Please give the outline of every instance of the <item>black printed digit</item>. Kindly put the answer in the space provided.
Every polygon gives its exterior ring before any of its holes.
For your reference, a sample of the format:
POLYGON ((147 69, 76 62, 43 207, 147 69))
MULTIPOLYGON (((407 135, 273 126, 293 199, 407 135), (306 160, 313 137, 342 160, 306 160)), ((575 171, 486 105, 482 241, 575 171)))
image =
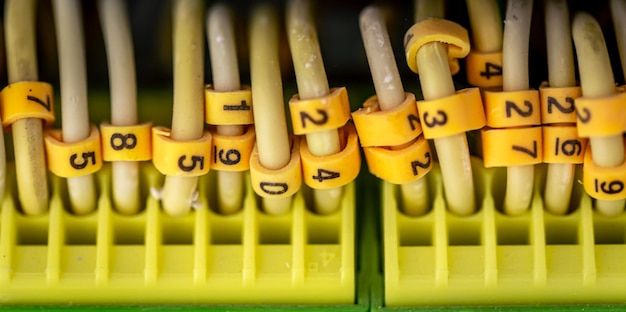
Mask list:
POLYGON ((324 169, 318 169, 317 171, 317 175, 312 176, 312 178, 320 182, 321 183, 325 180, 329 180, 333 179, 338 178, 340 177, 340 173, 324 169))
POLYGON ((515 151, 521 152, 527 154, 536 159, 538 157, 537 152, 537 140, 533 141, 533 150, 531 150, 525 147, 516 145, 512 145, 512 149, 515 151))
POLYGON ((506 101, 506 117, 511 119, 512 115, 513 111, 514 111, 519 115, 522 117, 529 117, 533 114, 533 110, 532 103, 529 101, 524 101, 524 105, 526 108, 526 110, 522 110, 515 102, 510 101, 506 101))
POLYGON ((126 134, 116 133, 112 134, 110 140, 110 145, 112 149, 119 151, 119 150, 128 149, 132 149, 136 147, 137 143, 137 138, 134 134, 130 133, 126 134))
POLYGON ((300 112, 301 122, 302 128, 306 128, 306 124, 307 120, 314 124, 319 126, 324 124, 328 122, 328 114, 325 110, 319 109, 315 110, 319 116, 316 118, 312 117, 312 116, 305 112, 300 112))
POLYGON ((480 76, 487 78, 485 79, 489 79, 493 76, 502 76, 502 66, 488 62, 486 62, 485 65, 485 71, 480 72, 480 76))
POLYGON ((418 174, 418 167, 424 169, 428 169, 431 165, 431 160, 430 153, 428 152, 426 152, 424 156, 426 158, 426 162, 414 161, 411 162, 412 171, 414 176, 417 176, 418 174))
POLYGON ((423 117, 424 123, 428 128, 432 128, 436 126, 442 126, 446 124, 448 120, 448 116, 445 112, 441 110, 437 110, 437 114, 436 115, 431 118, 433 119, 428 120, 429 114, 429 112, 424 112, 423 117), (441 117, 439 118, 435 117, 437 116, 441 117))
POLYGON ((96 161, 95 152, 91 151, 93 152, 85 152, 81 154, 82 159, 81 163, 77 162, 78 157, 77 153, 71 155, 69 161, 71 166, 75 169, 80 170, 86 168, 89 163, 89 160, 91 160, 92 165, 96 165, 96 161))
POLYGON ((186 172, 190 172, 194 170, 199 166, 199 170, 203 170, 204 166, 204 156, 191 156, 190 158, 191 164, 189 165, 185 165, 185 161, 187 157, 188 156, 184 155, 178 158, 178 166, 181 170, 186 172))
POLYGON ((259 186, 262 191, 270 195, 280 195, 286 193, 288 190, 288 184, 284 183, 274 182, 260 182, 259 186))

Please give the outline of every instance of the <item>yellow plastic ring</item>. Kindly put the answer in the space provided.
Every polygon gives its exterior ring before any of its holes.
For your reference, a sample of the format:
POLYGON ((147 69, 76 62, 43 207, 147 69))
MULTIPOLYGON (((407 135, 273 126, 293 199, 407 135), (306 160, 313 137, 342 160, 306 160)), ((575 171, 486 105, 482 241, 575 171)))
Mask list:
POLYGON ((468 88, 458 91, 453 95, 435 100, 423 101, 418 101, 417 104, 423 131, 425 138, 430 139, 448 136, 482 128, 485 124, 485 119, 480 92, 478 88, 468 88))
POLYGON ((102 147, 102 155, 104 161, 144 161, 152 159, 151 123, 146 123, 138 125, 128 126, 115 126, 108 123, 101 123, 100 128, 102 147))
POLYGON ((576 100, 576 104, 577 124, 579 136, 583 137, 600 136, 605 136, 621 134, 626 131, 626 93, 617 93, 610 96, 598 98, 589 98, 581 97, 576 100))
POLYGON ((389 110, 381 111, 376 96, 369 97, 360 109, 352 113, 352 118, 358 133, 361 146, 395 146, 404 144, 414 139, 422 133, 415 97, 412 93, 405 93, 405 98, 403 103, 389 110))
POLYGON ((211 169, 215 170, 230 171, 245 171, 249 169, 250 157, 255 141, 255 128, 251 125, 246 127, 246 130, 244 134, 237 136, 229 136, 213 133, 212 137, 213 147, 213 155, 211 169))
POLYGON ((583 185, 587 193, 592 197, 601 200, 613 200, 626 199, 626 161, 616 167, 599 167, 593 162, 591 145, 588 145, 585 152, 583 171, 583 185))
POLYGON ((341 129, 340 134, 342 134, 346 141, 345 148, 341 151, 335 154, 328 156, 315 156, 309 151, 305 137, 303 137, 300 146, 300 150, 302 165, 302 173, 305 184, 314 189, 328 189, 343 186, 353 181, 358 175, 360 168, 361 161, 357 135, 353 125, 349 123, 341 129))
POLYGON ((25 118, 39 118, 44 120, 47 125, 52 125, 55 120, 54 112, 53 89, 51 85, 45 82, 31 81, 23 81, 10 84, 3 89, 0 94, 2 102, 1 108, 2 122, 3 127, 7 127, 17 120, 25 118))
POLYGON ((457 23, 443 19, 432 18, 418 22, 409 29, 405 35, 404 39, 407 64, 413 72, 419 73, 416 57, 418 49, 427 43, 436 42, 441 42, 448 45, 448 56, 451 75, 456 73, 460 70, 458 58, 464 58, 470 51, 470 43, 467 30, 457 23))
POLYGON ((170 129, 158 126, 152 128, 152 136, 153 156, 152 161, 156 169, 164 175, 173 176, 183 176, 190 177, 203 175, 209 172, 211 160, 211 145, 212 137, 210 132, 205 131, 201 137, 195 140, 183 141, 177 141, 170 138, 170 129))
POLYGON ((215 91, 210 84, 205 87, 205 123, 213 125, 244 125, 254 123, 253 117, 252 98, 250 86, 244 85, 242 90, 223 92, 215 91))
POLYGON ((542 124, 567 123, 576 123, 575 100, 581 96, 582 92, 580 86, 555 88, 548 86, 547 82, 543 82, 539 90, 542 124))
POLYGON ((586 148, 588 140, 578 136, 577 130, 575 124, 569 125, 544 125, 542 128, 543 152, 543 163, 570 163, 579 164, 583 162, 584 156, 584 152, 586 148))
POLYGON ((336 129, 341 127, 347 122, 350 117, 350 106, 347 91, 345 87, 333 88, 327 96, 305 100, 301 100, 297 94, 290 99, 289 104, 292 125, 294 133, 299 135, 326 130, 336 129))
POLYGON ((289 163, 284 167, 277 170, 273 170, 263 167, 260 163, 256 146, 253 150, 250 160, 250 176, 252 187, 256 194, 264 198, 276 198, 276 199, 288 197, 293 195, 300 189, 302 181, 301 161, 298 140, 294 138, 291 150, 291 157, 289 163))
POLYGON ((434 159, 428 142, 422 135, 410 145, 402 149, 390 149, 386 147, 365 147, 363 148, 370 173, 390 183, 397 184, 404 184, 418 179, 424 176, 431 170, 434 163, 434 159))
POLYGON ((487 123, 487 126, 494 128, 503 128, 538 125, 541 124, 541 115, 539 101, 539 94, 537 90, 526 90, 522 91, 504 91, 498 92, 484 91, 484 106, 487 123))
POLYGON ((502 51, 487 53, 483 53, 472 50, 467 56, 465 60, 466 64, 466 72, 468 83, 474 86, 485 88, 493 88, 502 86, 502 51))
POLYGON ((481 130, 481 135, 483 146, 483 155, 484 165, 486 168, 537 164, 542 162, 543 156, 542 131, 542 127, 525 127, 523 128, 517 128, 495 129, 485 128, 481 130))
POLYGON ((92 125, 90 128, 90 133, 88 137, 82 141, 71 143, 66 143, 62 141, 62 134, 61 130, 46 130, 44 138, 44 142, 46 154, 46 160, 48 168, 51 172, 60 177, 67 178, 82 176, 97 172, 102 166, 102 160, 100 138, 98 128, 92 125))

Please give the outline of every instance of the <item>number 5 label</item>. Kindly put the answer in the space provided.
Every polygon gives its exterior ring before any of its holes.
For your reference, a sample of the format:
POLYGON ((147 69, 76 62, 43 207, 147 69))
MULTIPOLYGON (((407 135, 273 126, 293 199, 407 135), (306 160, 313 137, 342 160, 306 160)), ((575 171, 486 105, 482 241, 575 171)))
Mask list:
POLYGON ((46 152, 47 164, 49 170, 58 176, 68 178, 91 174, 97 172, 102 166, 102 159, 100 141, 100 135, 97 127, 91 125, 90 134, 85 140, 73 143, 65 143, 61 141, 61 130, 50 130, 46 132, 44 140, 46 152))
POLYGON ((211 151, 212 151, 211 145, 212 139, 210 132, 205 131, 202 136, 198 139, 190 141, 177 141, 170 138, 170 130, 163 127, 153 127, 152 134, 153 158, 152 160, 154 165, 162 174, 172 176, 199 176, 208 173, 210 168, 211 151))

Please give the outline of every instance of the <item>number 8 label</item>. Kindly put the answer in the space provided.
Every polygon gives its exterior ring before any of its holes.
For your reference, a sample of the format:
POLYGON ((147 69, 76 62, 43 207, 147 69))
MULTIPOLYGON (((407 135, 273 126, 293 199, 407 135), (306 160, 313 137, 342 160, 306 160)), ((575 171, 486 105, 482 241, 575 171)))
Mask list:
POLYGON ((104 161, 143 161, 152 159, 152 149, 151 126, 150 122, 138 125, 128 126, 116 126, 103 122, 100 126, 102 146, 102 156, 104 161))

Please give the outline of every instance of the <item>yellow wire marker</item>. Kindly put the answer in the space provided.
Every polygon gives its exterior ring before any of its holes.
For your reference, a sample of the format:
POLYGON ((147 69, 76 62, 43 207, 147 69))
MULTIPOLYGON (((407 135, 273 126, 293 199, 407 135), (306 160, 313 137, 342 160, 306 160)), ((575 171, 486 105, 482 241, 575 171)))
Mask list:
POLYGON ((430 146, 422 135, 422 129, 419 120, 414 94, 404 92, 382 12, 378 7, 368 6, 360 13, 360 28, 371 73, 376 91, 376 95, 367 99, 362 108, 352 114, 366 158, 370 172, 380 178, 391 183, 401 184, 401 210, 410 215, 420 215, 428 211, 428 185, 423 177, 432 167, 430 146))
POLYGON ((544 162, 548 163, 544 193, 544 204, 547 210, 555 214, 564 214, 568 211, 574 178, 575 164, 582 163, 587 140, 579 138, 574 125, 576 120, 574 100, 581 95, 580 87, 576 87, 573 53, 568 5, 565 0, 550 0, 545 2, 546 41, 547 45, 549 82, 540 89, 541 112, 543 128, 543 138, 544 162), (569 125, 560 125, 548 126, 557 123, 569 123, 569 125))
MULTIPOLYGON (((80 15, 80 2, 73 0, 54 0, 53 5, 57 37, 57 43, 59 59, 60 74, 62 121, 62 135, 57 139, 65 144, 80 144, 94 135, 94 128, 89 125, 87 99, 87 82, 82 19, 80 15)), ((68 190, 72 211, 77 214, 86 214, 92 212, 96 206, 96 190, 92 174, 86 174, 67 178, 68 190)), ((102 161, 99 149, 94 149, 72 154, 64 162, 70 164, 73 169, 92 172, 91 168, 102 161)))
POLYGON ((600 26, 592 16, 586 13, 577 13, 574 17, 572 25, 572 33, 577 55, 582 91, 582 97, 576 100, 576 108, 578 131, 581 137, 589 136, 589 145, 583 166, 583 183, 588 194, 596 198, 595 209, 602 214, 612 216, 621 214, 624 210, 626 194, 623 180, 626 175, 624 163, 625 159, 623 134, 626 130, 623 126, 623 122, 615 124, 617 119, 622 120, 626 117, 626 108, 621 94, 616 94, 615 82, 609 56, 600 26), (603 175, 607 172, 621 174, 621 176, 603 175), (587 127, 593 123, 596 127, 587 127), (596 106, 605 107, 598 110, 596 106), (606 170, 599 168, 611 168, 606 170))
MULTIPOLYGON (((170 136, 172 140, 184 142, 196 140, 202 137, 204 132, 203 112, 204 46, 202 20, 204 2, 200 0, 176 0, 173 4, 174 90, 173 116, 170 136)), ((180 176, 170 175, 166 176, 161 196, 163 208, 169 214, 175 216, 185 215, 190 211, 191 207, 197 205, 197 176, 187 176, 185 172, 207 169, 210 165, 210 158, 206 159, 204 155, 192 154, 185 154, 175 159, 169 159, 170 164, 176 164, 179 168, 180 176)), ((158 154, 155 149, 153 156, 153 163, 158 154)))
MULTIPOLYGON (((327 98, 333 96, 329 88, 312 14, 310 1, 304 0, 292 0, 287 3, 287 29, 288 39, 297 81, 298 91, 297 98, 292 98, 289 104, 298 100, 303 101, 314 99, 325 102, 327 98)), ((311 154, 319 157, 332 155, 341 151, 340 137, 336 128, 306 132, 306 143, 311 154)), ((314 205, 313 210, 321 214, 332 213, 338 209, 342 198, 342 187, 324 189, 314 189, 314 205)), ((329 119, 334 119, 327 110, 317 110, 314 115, 303 114, 292 120, 294 129, 298 128, 297 123, 301 123, 303 128, 307 125, 314 129, 321 129, 316 125, 325 125, 329 119)), ((349 103, 345 102, 341 105, 346 105, 349 113, 349 103)))
POLYGON ((483 88, 498 88, 502 86, 502 40, 503 34, 501 17, 499 11, 497 0, 466 0, 469 15, 472 34, 472 49, 466 58, 466 67, 467 79, 470 84, 483 88))
MULTIPOLYGON (((435 100, 455 95, 455 90, 451 75, 458 71, 458 58, 466 56, 470 49, 467 31, 457 24, 443 19, 443 2, 417 0, 415 4, 416 12, 416 24, 409 29, 405 36, 405 47, 407 62, 409 66, 414 72, 419 73, 422 92, 425 101, 435 100)), ((473 213, 475 209, 475 201, 474 186, 467 139, 465 133, 460 133, 449 136, 436 138, 435 143, 443 178, 444 189, 448 208, 454 213, 461 215, 468 215, 473 213)), ((432 114, 426 114, 420 111, 420 118, 424 132, 428 128, 445 127, 448 120, 446 112, 439 110, 432 114)))
MULTIPOLYGON (((50 122, 54 120, 52 103, 53 99, 51 88, 35 82, 38 78, 35 36, 36 31, 35 24, 36 0, 12 0, 5 3, 6 33, 5 39, 9 86, 3 90, 3 126, 10 124, 13 136, 18 194, 21 208, 25 214, 34 215, 41 214, 47 211, 49 199, 43 138, 42 118, 50 122), (15 83, 28 80, 27 85, 21 84, 25 89, 15 95, 18 101, 7 98, 9 89, 20 90, 15 83), (25 114, 14 114, 7 111, 19 107, 25 110, 30 107, 25 114)), ((6 166, 4 136, 0 129, 0 199, 4 193, 6 166)))
POLYGON ((266 5, 257 7, 253 10, 250 26, 250 57, 252 96, 255 107, 254 114, 256 137, 256 147, 251 156, 250 165, 251 182, 256 194, 262 197, 262 209, 269 214, 278 215, 286 213, 291 207, 292 195, 299 190, 301 183, 301 170, 298 141, 296 140, 290 145, 285 114, 282 84, 279 61, 279 31, 276 12, 272 7, 266 5))
POLYGON ((149 124, 145 125, 139 133, 125 127, 137 125, 137 106, 136 101, 137 93, 135 67, 132 39, 126 5, 122 0, 102 0, 98 1, 100 17, 107 53, 109 68, 109 83, 111 87, 111 124, 116 128, 110 136, 103 131, 103 157, 107 159, 118 158, 112 164, 112 189, 113 205, 117 211, 126 214, 132 214, 139 212, 139 164, 135 160, 148 160, 151 155, 146 155, 146 148, 150 148, 150 137, 149 124), (135 156, 136 152, 144 154, 135 156))
MULTIPOLYGON (((533 6, 532 1, 524 0, 509 0, 507 5, 506 18, 503 37, 503 92, 516 91, 528 92, 529 88, 528 73, 528 51, 532 10, 533 6)), ((527 159, 526 164, 507 166, 507 178, 503 209, 506 214, 518 215, 527 211, 530 206, 533 192, 534 176, 534 164, 542 161, 542 144, 541 137, 530 137, 522 144, 509 144, 511 150, 515 151, 519 156, 527 159)), ((538 106, 535 111, 534 96, 504 106, 509 108, 510 116, 527 116, 530 109, 532 114, 527 119, 533 119, 533 124, 538 124, 540 120, 536 120, 531 116, 539 116, 538 106)))
MULTIPOLYGON (((208 14, 206 23, 213 79, 213 95, 234 92, 249 97, 249 89, 245 89, 241 92, 239 72, 234 32, 234 26, 230 10, 224 4, 217 4, 211 8, 208 14)), ((219 154, 235 151, 240 156, 224 161, 215 161, 214 164, 218 165, 217 180, 217 210, 225 214, 233 213, 241 209, 244 196, 244 180, 242 171, 223 170, 223 168, 243 162, 247 163, 249 159, 249 154, 242 158, 241 153, 250 153, 252 147, 248 145, 247 151, 232 149, 214 151, 219 154)), ((211 106, 211 109, 222 109, 220 115, 228 115, 232 113, 236 115, 252 116, 252 104, 250 99, 235 99, 235 101, 221 105, 218 101, 212 102, 207 100, 207 107, 211 106)), ((235 124, 225 124, 219 122, 215 132, 221 136, 242 136, 245 130, 244 125, 251 122, 235 124)), ((214 158, 216 160, 225 159, 222 157, 214 158)), ((208 110, 206 116, 210 116, 208 110)))

